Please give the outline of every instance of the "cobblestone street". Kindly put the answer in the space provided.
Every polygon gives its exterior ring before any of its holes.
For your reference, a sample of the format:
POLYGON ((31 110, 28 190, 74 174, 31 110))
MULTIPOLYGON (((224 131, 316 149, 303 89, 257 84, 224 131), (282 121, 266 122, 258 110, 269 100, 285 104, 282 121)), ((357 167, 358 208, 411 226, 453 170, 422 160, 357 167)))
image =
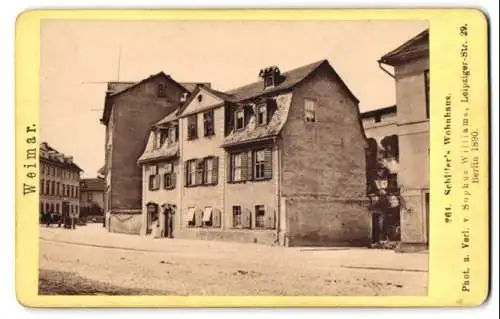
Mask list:
POLYGON ((148 291, 154 294, 185 295, 393 295, 425 295, 427 290, 427 275, 428 253, 397 253, 393 251, 357 248, 323 248, 303 247, 285 248, 251 244, 179 239, 155 239, 147 237, 109 233, 99 224, 90 224, 73 230, 41 226, 40 231, 40 267, 45 284, 43 294, 50 293, 53 282, 59 280, 65 284, 78 285, 78 280, 85 281, 86 292, 91 293, 96 285, 94 293, 115 294, 122 289, 130 294, 143 294, 148 291), (63 279, 58 279, 57 273, 64 274, 63 279), (113 287, 104 289, 96 286, 113 287))

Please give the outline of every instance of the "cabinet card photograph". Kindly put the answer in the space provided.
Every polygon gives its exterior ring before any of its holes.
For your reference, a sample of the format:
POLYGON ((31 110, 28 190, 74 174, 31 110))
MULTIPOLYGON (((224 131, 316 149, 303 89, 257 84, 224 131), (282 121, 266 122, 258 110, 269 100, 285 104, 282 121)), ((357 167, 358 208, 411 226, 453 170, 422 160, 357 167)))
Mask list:
POLYGON ((441 63, 447 48, 436 41, 453 27, 443 25, 444 17, 424 10, 380 12, 367 10, 329 11, 249 11, 203 11, 207 16, 163 10, 159 16, 146 12, 109 11, 27 11, 18 22, 18 104, 18 130, 21 167, 18 206, 18 235, 30 233, 18 241, 18 249, 32 248, 18 253, 18 267, 29 268, 34 276, 18 278, 26 304, 37 306, 108 306, 123 302, 126 306, 287 306, 438 305, 470 305, 480 303, 487 280, 487 262, 480 260, 488 241, 479 234, 487 225, 487 195, 480 190, 487 186, 487 132, 480 114, 486 107, 486 63, 478 57, 486 50, 481 39, 487 31, 476 11, 449 11, 449 19, 462 14, 468 25, 456 28, 456 41, 465 41, 465 46, 446 43, 457 48, 448 65, 441 63), (446 71, 434 69, 457 69, 462 89, 451 86, 445 92, 446 71), (452 263, 456 263, 457 272, 437 279, 452 263), (475 202, 476 216, 465 206, 475 202), (438 298, 445 291, 454 291, 446 299, 438 298), (452 67, 453 58, 461 62, 452 67))

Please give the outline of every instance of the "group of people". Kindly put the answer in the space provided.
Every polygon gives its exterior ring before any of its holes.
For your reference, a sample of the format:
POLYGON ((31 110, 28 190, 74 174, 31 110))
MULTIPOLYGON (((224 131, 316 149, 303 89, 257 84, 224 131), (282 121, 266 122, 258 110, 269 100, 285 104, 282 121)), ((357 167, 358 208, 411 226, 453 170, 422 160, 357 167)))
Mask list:
POLYGON ((60 228, 62 224, 65 228, 75 229, 76 227, 76 223, 75 218, 73 218, 69 216, 61 216, 60 214, 52 212, 46 212, 48 213, 41 212, 40 215, 40 222, 44 224, 48 227, 50 227, 52 223, 53 224, 57 224, 60 228))

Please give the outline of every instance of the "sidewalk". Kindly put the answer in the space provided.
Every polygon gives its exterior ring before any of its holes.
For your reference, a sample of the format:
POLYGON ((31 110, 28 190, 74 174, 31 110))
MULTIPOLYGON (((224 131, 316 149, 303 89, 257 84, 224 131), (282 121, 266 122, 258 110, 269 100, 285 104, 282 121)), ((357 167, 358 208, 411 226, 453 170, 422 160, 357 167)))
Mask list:
POLYGON ((73 230, 52 227, 48 228, 44 226, 40 226, 40 238, 44 241, 56 242, 69 244, 136 251, 167 253, 172 256, 189 258, 193 256, 214 260, 224 260, 231 256, 235 259, 247 260, 258 263, 274 262, 278 260, 285 260, 289 263, 308 264, 313 264, 317 267, 335 267, 355 269, 366 269, 396 271, 425 272, 428 270, 428 253, 397 253, 391 250, 384 250, 363 248, 319 247, 293 247, 289 248, 268 246, 256 244, 235 243, 231 242, 181 239, 155 239, 150 236, 144 236, 110 233, 100 224, 89 224, 73 230))

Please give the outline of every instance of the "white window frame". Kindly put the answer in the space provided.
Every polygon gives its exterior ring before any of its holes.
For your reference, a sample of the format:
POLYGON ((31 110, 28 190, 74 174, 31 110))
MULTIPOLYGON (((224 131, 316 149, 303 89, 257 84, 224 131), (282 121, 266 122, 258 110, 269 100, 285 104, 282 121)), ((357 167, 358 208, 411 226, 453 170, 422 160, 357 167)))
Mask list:
POLYGON ((305 122, 310 123, 312 123, 317 122, 316 109, 317 109, 316 100, 307 98, 304 101, 304 118, 305 122))
POLYGON ((239 109, 234 112, 235 119, 235 130, 243 130, 245 127, 245 117, 244 110, 243 109, 239 109), (241 115, 241 127, 238 126, 239 116, 240 113, 241 115))

